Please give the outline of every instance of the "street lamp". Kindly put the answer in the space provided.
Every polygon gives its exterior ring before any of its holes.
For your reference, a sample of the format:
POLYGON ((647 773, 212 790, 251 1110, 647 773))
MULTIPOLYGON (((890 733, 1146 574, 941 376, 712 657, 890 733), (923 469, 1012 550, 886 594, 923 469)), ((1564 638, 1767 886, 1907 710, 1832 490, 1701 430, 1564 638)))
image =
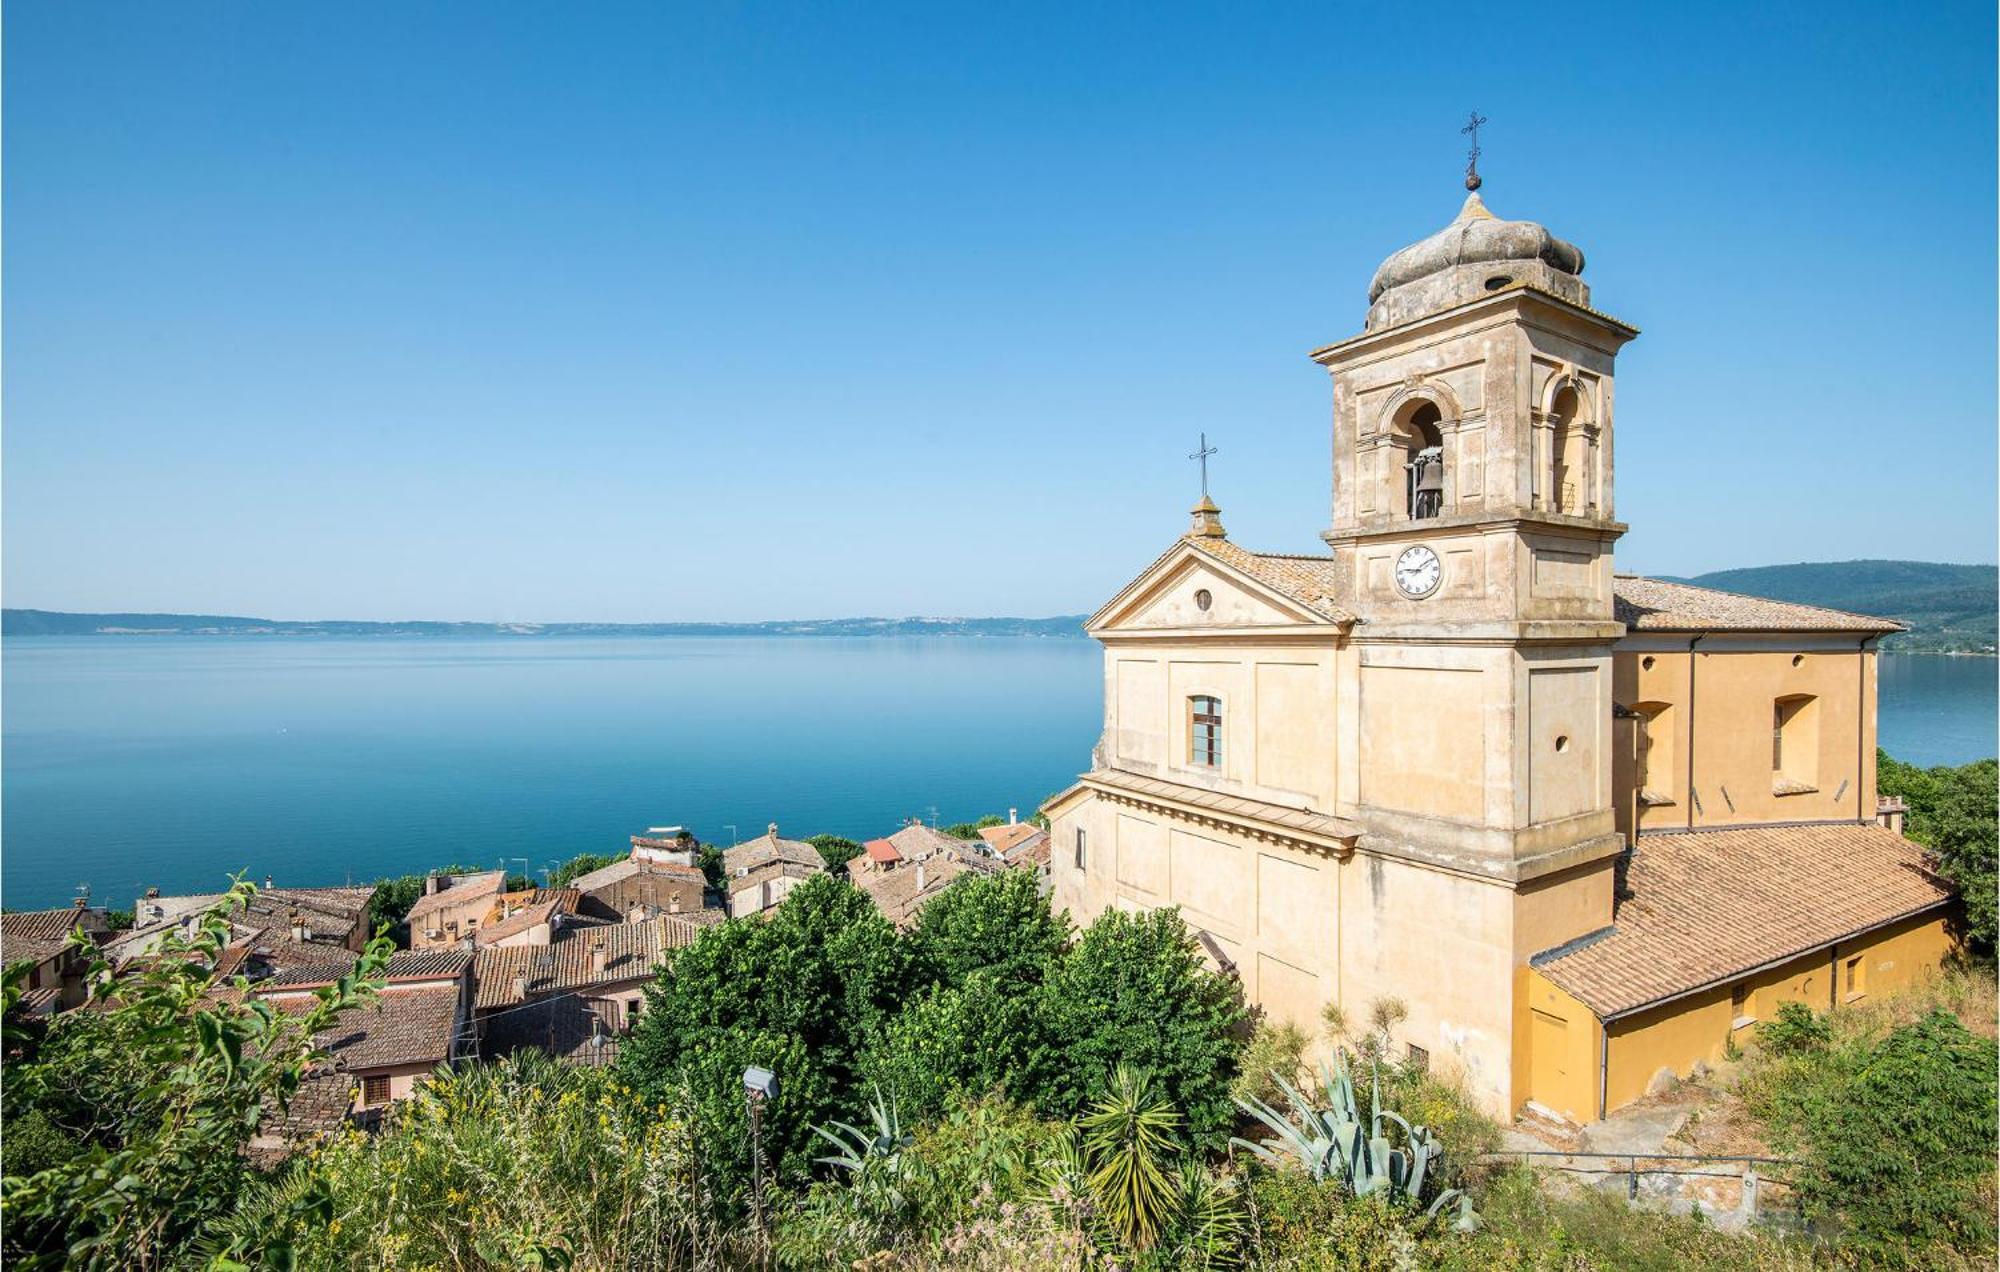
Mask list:
POLYGON ((762 1185, 761 1114, 766 1102, 776 1098, 778 1087, 776 1076, 772 1071, 758 1066, 749 1066, 744 1071, 742 1078, 750 1122, 753 1159, 753 1207, 759 1239, 761 1264, 763 1252, 768 1248, 762 1185))

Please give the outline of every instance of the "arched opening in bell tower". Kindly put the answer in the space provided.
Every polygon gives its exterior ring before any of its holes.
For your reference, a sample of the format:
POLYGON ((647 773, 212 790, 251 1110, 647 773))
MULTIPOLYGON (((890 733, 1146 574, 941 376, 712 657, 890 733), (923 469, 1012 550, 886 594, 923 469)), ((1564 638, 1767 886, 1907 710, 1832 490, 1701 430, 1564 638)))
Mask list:
POLYGON ((1442 414, 1436 403, 1419 399, 1403 409, 1393 431, 1394 442, 1402 458, 1399 467, 1403 475, 1403 504, 1407 517, 1412 520, 1435 518, 1441 514, 1444 489, 1444 463, 1441 428, 1442 414))
POLYGON ((1568 515, 1584 515, 1590 502, 1589 481, 1589 445, 1581 417, 1581 400, 1574 384, 1566 384, 1556 394, 1551 404, 1550 417, 1551 422, 1550 447, 1551 474, 1548 495, 1549 504, 1556 512, 1568 515))

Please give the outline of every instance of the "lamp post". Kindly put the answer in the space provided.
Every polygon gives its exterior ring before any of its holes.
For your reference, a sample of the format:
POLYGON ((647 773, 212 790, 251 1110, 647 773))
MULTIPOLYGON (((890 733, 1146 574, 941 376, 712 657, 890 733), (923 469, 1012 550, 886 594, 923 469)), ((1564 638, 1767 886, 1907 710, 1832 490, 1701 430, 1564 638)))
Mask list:
POLYGON ((776 1096, 779 1087, 773 1071, 755 1066, 745 1068, 742 1078, 750 1123, 753 1172, 753 1211, 757 1229, 760 1266, 768 1263, 768 1238, 762 1186, 763 1165, 761 1139, 761 1114, 765 1103, 776 1096))

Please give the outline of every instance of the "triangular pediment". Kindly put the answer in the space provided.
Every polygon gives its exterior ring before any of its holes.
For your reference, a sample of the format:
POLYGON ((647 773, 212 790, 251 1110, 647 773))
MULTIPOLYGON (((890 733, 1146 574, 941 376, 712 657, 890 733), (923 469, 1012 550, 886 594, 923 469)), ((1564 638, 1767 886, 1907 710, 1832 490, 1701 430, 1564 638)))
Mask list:
POLYGON ((1336 625, 1333 620, 1257 578, 1230 565, 1184 540, 1158 559, 1087 622, 1086 629, 1093 634, 1150 630, 1234 630, 1336 625), (1199 602, 1199 594, 1206 592, 1208 604, 1205 610, 1199 602))

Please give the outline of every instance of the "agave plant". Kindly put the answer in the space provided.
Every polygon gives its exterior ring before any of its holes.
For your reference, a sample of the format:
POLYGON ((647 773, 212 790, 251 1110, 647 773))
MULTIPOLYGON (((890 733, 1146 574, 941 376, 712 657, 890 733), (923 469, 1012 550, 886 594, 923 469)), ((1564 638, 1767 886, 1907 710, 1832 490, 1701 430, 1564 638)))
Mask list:
MULTIPOLYGON (((1425 1183, 1444 1150, 1427 1127, 1415 1125, 1381 1106, 1379 1074, 1374 1077, 1369 1118, 1363 1122, 1344 1054, 1320 1068, 1325 1107, 1308 1098, 1281 1075, 1272 1075, 1290 1107, 1291 1117, 1256 1099, 1238 1099, 1237 1104, 1275 1133, 1260 1144, 1234 1136, 1230 1142, 1270 1165, 1296 1160, 1316 1182, 1338 1181, 1357 1197, 1377 1195, 1394 1204, 1411 1207, 1421 1204, 1425 1183), (1397 1148, 1385 1132, 1389 1122, 1401 1128, 1403 1144, 1397 1148)), ((1471 1232, 1480 1222, 1461 1189, 1440 1190, 1425 1211, 1426 1216, 1439 1214, 1448 1204, 1458 1203, 1457 1229, 1471 1232)))
POLYGON ((913 1143, 913 1137, 903 1132, 898 1111, 893 1100, 885 1100, 879 1086, 874 1088, 869 1107, 872 1131, 836 1121, 830 1123, 834 1130, 821 1126, 812 1127, 813 1132, 840 1150, 837 1154, 816 1158, 818 1162, 836 1167, 858 1176, 876 1167, 887 1167, 892 1176, 900 1164, 901 1153, 913 1143))

